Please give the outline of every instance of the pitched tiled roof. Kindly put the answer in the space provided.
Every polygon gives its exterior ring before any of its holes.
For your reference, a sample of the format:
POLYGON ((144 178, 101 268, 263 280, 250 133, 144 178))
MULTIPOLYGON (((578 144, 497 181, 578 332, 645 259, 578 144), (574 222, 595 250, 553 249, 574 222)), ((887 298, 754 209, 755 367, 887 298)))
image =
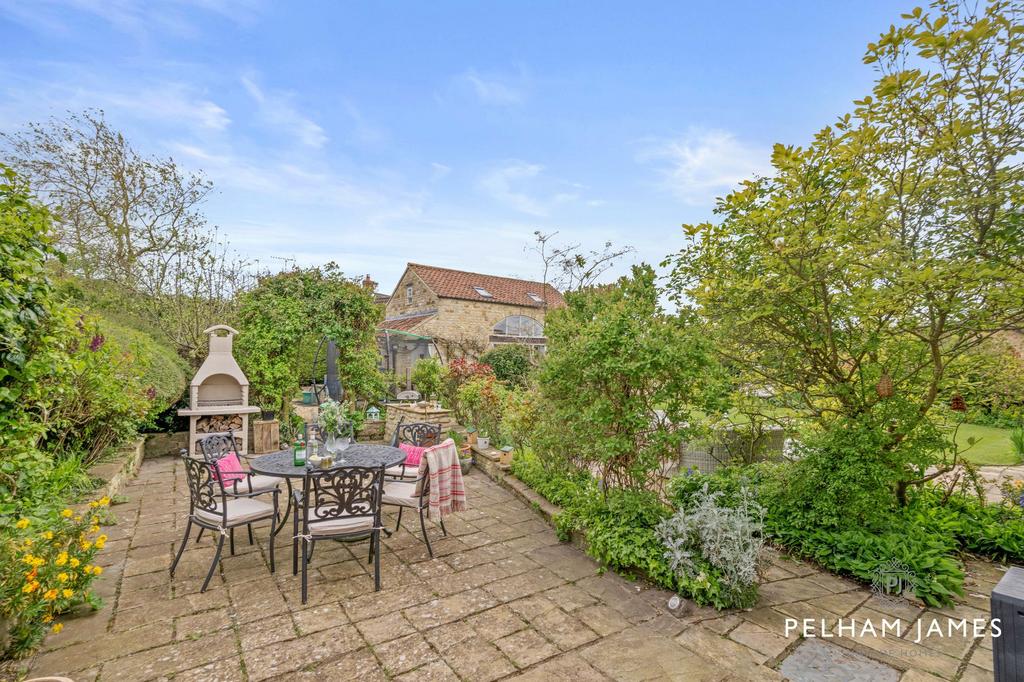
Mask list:
POLYGON ((413 263, 409 263, 408 268, 417 274, 438 297, 509 304, 514 305, 534 307, 542 307, 543 303, 532 299, 528 294, 534 294, 547 302, 548 307, 561 307, 565 305, 562 295, 551 285, 533 281, 468 272, 413 263), (493 296, 487 297, 477 292, 475 287, 480 287, 493 296))
POLYGON ((434 311, 428 313, 409 316, 398 317, 384 320, 378 324, 378 328, 382 330, 405 332, 411 332, 420 324, 435 315, 434 311))

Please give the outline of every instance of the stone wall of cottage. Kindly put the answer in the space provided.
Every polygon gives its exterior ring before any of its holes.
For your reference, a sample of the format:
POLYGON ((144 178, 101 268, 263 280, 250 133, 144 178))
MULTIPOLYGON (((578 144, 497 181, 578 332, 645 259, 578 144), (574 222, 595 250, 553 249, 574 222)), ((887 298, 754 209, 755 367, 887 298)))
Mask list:
POLYGON ((404 339, 396 335, 391 342, 397 346, 392 368, 400 385, 409 387, 412 368, 424 353, 439 357, 444 362, 463 356, 475 357, 491 347, 490 337, 495 326, 508 316, 519 315, 530 317, 544 324, 546 311, 541 307, 512 305, 503 303, 444 298, 438 298, 413 271, 407 270, 386 307, 384 316, 392 318, 436 311, 435 316, 419 324, 412 332, 418 335, 431 337, 435 340, 425 348, 411 339, 404 339), (407 289, 412 286, 411 299, 407 289))
POLYGON ((420 278, 412 270, 407 270, 386 307, 385 314, 388 318, 414 314, 420 312, 425 312, 438 307, 438 299, 420 278), (412 298, 411 303, 408 297, 408 286, 412 286, 412 298))
MULTIPOLYGON (((527 306, 518 306, 500 303, 443 298, 437 302, 438 315, 418 326, 417 332, 434 337, 443 356, 447 353, 454 357, 462 355, 474 355, 491 347, 490 338, 495 326, 508 316, 521 315, 531 317, 544 324, 544 309, 527 306)), ((445 362, 450 358, 444 357, 445 362)))

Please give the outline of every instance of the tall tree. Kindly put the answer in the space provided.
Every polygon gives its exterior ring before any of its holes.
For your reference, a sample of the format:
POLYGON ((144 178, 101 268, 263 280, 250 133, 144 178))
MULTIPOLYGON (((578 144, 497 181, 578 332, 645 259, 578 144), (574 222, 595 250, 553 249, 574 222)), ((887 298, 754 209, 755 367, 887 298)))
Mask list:
POLYGON ((2 135, 7 162, 29 179, 36 193, 54 215, 58 248, 67 255, 66 272, 95 285, 89 293, 110 307, 139 316, 174 343, 182 354, 194 358, 203 346, 203 329, 227 314, 233 294, 248 281, 246 264, 236 261, 208 224, 199 209, 213 185, 199 173, 185 172, 170 158, 146 157, 136 152, 124 135, 107 124, 102 111, 87 111, 65 119, 31 124, 23 131, 2 135), (125 292, 138 295, 125 298, 125 292))
POLYGON ((807 148, 775 146, 772 177, 754 178, 718 203, 719 222, 684 226, 691 242, 672 261, 675 294, 696 301, 721 338, 721 351, 737 366, 824 429, 866 428, 879 435, 874 453, 839 450, 835 457, 872 457, 875 470, 902 500, 909 486, 935 476, 924 472, 945 453, 940 472, 955 464, 955 450, 932 423, 936 407, 950 398, 952 373, 963 356, 997 332, 1024 324, 1024 233, 1021 220, 1024 197, 1024 27, 1024 5, 1018 2, 992 1, 975 14, 962 2, 938 0, 929 12, 916 9, 869 47, 865 58, 879 73, 872 95, 856 103, 855 111, 819 133, 807 148))

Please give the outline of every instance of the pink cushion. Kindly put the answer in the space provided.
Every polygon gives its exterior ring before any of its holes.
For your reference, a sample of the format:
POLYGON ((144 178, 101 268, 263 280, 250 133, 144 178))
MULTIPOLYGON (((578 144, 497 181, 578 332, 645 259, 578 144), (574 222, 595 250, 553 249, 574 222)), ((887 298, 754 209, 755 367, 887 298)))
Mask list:
POLYGON ((422 455, 426 448, 420 447, 405 443, 400 443, 398 447, 405 452, 407 456, 405 462, 406 466, 418 466, 422 457, 422 455))
POLYGON ((231 483, 235 481, 242 480, 246 478, 245 474, 236 452, 230 452, 216 462, 214 476, 215 478, 219 476, 224 483, 231 483))

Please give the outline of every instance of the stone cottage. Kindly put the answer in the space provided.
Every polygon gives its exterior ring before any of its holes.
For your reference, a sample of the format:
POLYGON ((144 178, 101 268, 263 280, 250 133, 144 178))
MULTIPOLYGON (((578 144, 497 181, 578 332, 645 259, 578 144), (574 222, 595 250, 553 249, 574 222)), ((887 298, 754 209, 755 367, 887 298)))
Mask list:
POLYGON ((446 363, 450 358, 463 356, 474 357, 500 344, 515 343, 527 345, 540 352, 545 351, 547 340, 544 334, 545 313, 548 309, 565 306, 563 296, 551 285, 533 281, 468 272, 413 263, 409 263, 385 306, 385 320, 380 324, 378 340, 381 348, 383 369, 394 371, 401 382, 407 381, 412 367, 419 358, 437 357, 446 363))

